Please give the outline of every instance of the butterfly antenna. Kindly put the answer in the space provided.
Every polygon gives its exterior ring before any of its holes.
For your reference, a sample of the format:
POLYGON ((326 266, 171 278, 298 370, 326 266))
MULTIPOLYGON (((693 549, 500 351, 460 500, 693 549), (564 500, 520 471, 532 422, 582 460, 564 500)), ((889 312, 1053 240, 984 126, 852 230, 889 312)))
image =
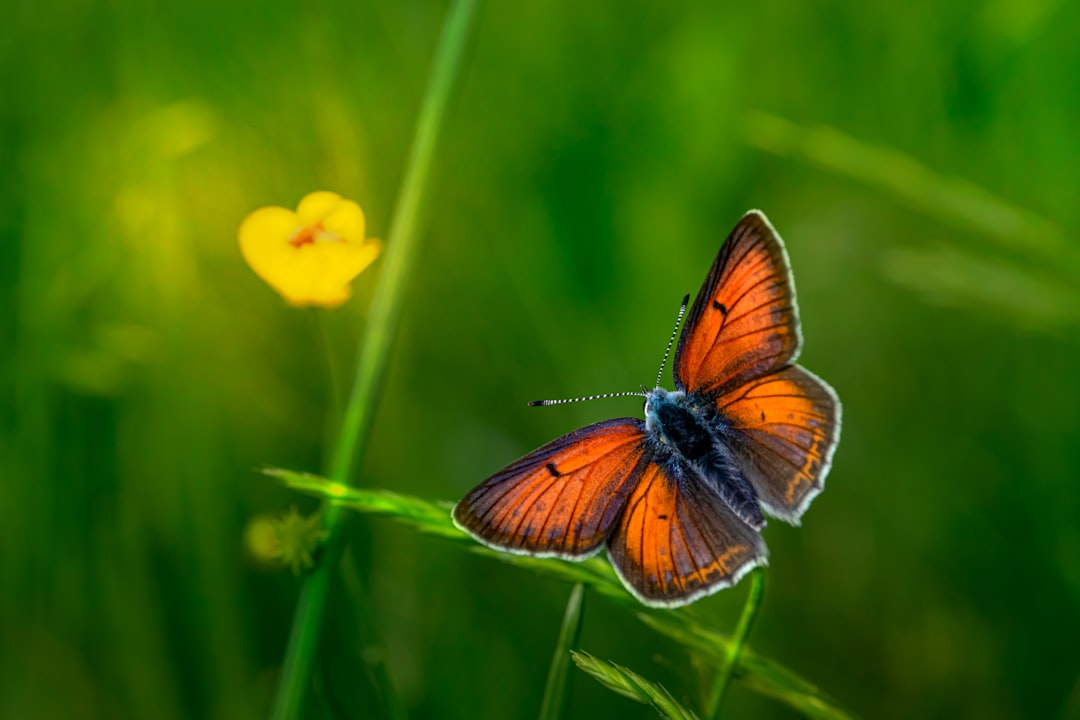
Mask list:
POLYGON ((690 298, 688 293, 682 300, 675 325, 664 355, 657 378, 655 387, 659 388, 668 357, 676 339, 683 318, 690 298))
MULTIPOLYGON (((529 402, 530 407, 556 405, 600 399, 631 396, 648 397, 648 391, 643 386, 641 391, 635 391, 600 394, 574 398, 543 400, 537 400, 529 402)), ((690 298, 688 293, 682 300, 675 325, 664 355, 658 375, 655 387, 659 388, 665 366, 676 338, 690 298)))
POLYGON ((647 394, 642 391, 630 391, 628 392, 609 393, 564 399, 540 400, 530 401, 528 406, 544 406, 564 404, 598 399, 619 397, 632 396, 638 396, 643 397, 647 394))

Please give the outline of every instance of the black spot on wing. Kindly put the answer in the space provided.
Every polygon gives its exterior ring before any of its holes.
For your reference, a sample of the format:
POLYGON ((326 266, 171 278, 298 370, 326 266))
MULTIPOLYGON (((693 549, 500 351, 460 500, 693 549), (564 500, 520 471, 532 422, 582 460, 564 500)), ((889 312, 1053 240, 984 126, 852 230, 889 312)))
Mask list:
POLYGON ((727 316, 728 310, 725 305, 713 299, 712 307, 720 312, 722 316, 727 316))
POLYGON ((561 477, 563 473, 559 471, 554 462, 548 462, 546 465, 546 469, 548 470, 552 477, 561 477))

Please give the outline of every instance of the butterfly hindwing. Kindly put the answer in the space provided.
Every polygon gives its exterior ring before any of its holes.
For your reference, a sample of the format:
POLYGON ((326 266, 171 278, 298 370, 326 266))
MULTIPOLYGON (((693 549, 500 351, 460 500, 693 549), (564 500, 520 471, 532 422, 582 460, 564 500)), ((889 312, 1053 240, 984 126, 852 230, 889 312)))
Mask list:
POLYGON ((759 534, 735 516, 714 491, 706 487, 700 478, 665 451, 658 450, 644 469, 639 480, 630 490, 624 510, 608 542, 608 556, 626 585, 646 605, 668 607, 680 606, 733 584, 754 566, 766 563, 767 552, 759 534))
POLYGON ((829 385, 800 366, 790 366, 775 373, 750 382, 717 399, 717 407, 733 426, 730 446, 765 510, 777 517, 796 524, 814 496, 821 492, 839 436, 841 424, 841 407, 836 395, 829 385))
POLYGON ((627 494, 644 468, 643 456, 644 424, 638 419, 622 418, 593 424, 557 439, 523 457, 479 485, 454 507, 453 518, 459 526, 485 544, 513 552, 579 558, 592 554, 602 546, 623 507, 627 494))
POLYGON ((778 235, 762 213, 750 210, 739 222, 724 243, 689 313, 675 355, 675 381, 679 389, 715 396, 782 367, 793 361, 797 355, 801 342, 794 288, 785 249, 778 235))

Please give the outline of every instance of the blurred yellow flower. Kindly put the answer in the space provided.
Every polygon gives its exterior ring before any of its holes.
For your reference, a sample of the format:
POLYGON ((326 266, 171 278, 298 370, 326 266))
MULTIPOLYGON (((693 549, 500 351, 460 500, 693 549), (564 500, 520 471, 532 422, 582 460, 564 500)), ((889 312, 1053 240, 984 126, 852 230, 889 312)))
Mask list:
POLYGON ((314 554, 329 535, 323 525, 322 513, 318 512, 306 517, 301 516, 294 505, 286 516, 272 521, 273 531, 276 542, 275 556, 286 565, 290 566, 295 574, 314 566, 314 554))
POLYGON ((295 212, 281 207, 265 207, 251 213, 241 224, 238 235, 242 254, 252 269, 292 305, 337 307, 350 297, 350 282, 376 259, 381 249, 381 242, 364 238, 365 220, 360 206, 332 192, 320 191, 304 196, 295 212))

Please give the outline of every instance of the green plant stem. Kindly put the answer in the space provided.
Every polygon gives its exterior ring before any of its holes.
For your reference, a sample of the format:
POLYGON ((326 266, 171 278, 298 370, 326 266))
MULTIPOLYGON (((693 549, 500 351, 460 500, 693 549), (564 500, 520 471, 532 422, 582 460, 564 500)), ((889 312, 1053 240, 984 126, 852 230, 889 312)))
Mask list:
POLYGON ((562 625, 550 667, 539 717, 542 720, 560 720, 565 716, 566 702, 570 685, 569 671, 571 659, 571 649, 578 644, 582 623, 584 600, 584 585, 579 582, 574 585, 567 604, 562 625))
POLYGON ((722 703, 741 656, 742 651, 751 630, 762 601, 765 582, 765 568, 759 567, 752 570, 751 585, 738 625, 732 637, 725 663, 713 687, 705 717, 711 720, 718 718, 722 703))
MULTIPOLYGON (((386 368, 419 231, 428 179, 447 107, 460 68, 470 27, 479 0, 455 0, 447 15, 434 56, 430 80, 418 121, 404 178, 387 239, 387 247, 360 350, 354 382, 333 455, 330 478, 348 486, 355 464, 367 445, 382 378, 386 368)), ((334 504, 324 503, 323 510, 328 535, 319 562, 305 580, 296 610, 273 713, 274 720, 289 720, 300 717, 318 645, 331 575, 341 558, 345 512, 334 504)))
MULTIPOLYGON (((307 311, 313 322, 313 331, 317 338, 325 359, 328 394, 328 408, 324 428, 323 441, 328 449, 336 437, 335 433, 338 428, 342 414, 342 384, 341 371, 335 357, 327 323, 327 311, 321 308, 309 308, 307 311)), ((325 453, 321 461, 324 472, 330 473, 330 460, 329 453, 325 453)))

